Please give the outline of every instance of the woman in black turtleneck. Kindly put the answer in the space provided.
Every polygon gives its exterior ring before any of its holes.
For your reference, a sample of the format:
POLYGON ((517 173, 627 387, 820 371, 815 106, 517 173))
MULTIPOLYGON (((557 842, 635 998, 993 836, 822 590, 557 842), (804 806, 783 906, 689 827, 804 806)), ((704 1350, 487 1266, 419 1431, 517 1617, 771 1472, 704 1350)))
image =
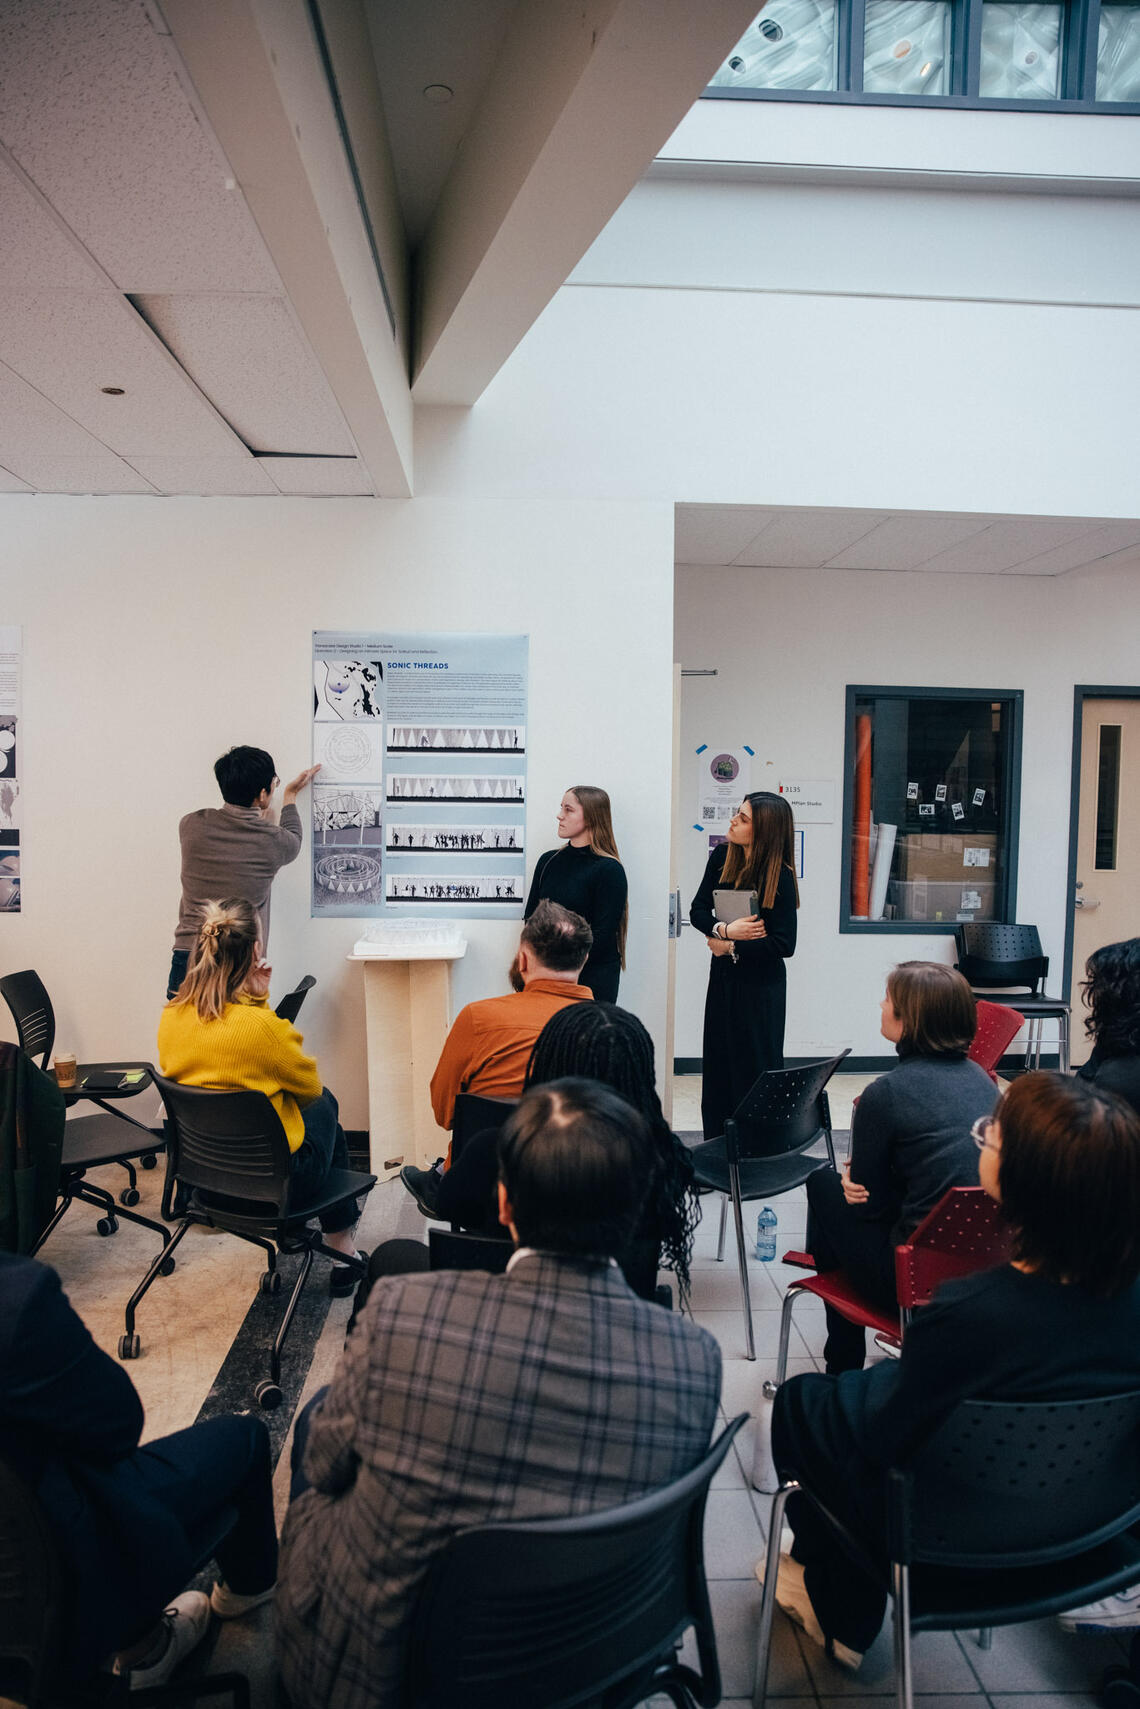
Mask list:
POLYGON ((557 818, 558 834, 565 846, 546 851, 539 857, 523 916, 528 919, 541 900, 550 899, 587 919, 593 934, 593 948, 578 981, 600 1001, 616 1003, 620 974, 625 965, 625 943, 628 914, 626 874, 619 859, 613 832, 609 795, 599 787, 582 785, 565 791, 557 818))
MULTIPOLYGON (((899 964, 889 975, 881 1010, 881 1034, 896 1046, 899 1064, 865 1088, 853 1113, 850 1158, 842 1177, 825 1167, 808 1178, 808 1246, 818 1270, 842 1268, 861 1292, 889 1312, 897 1308, 893 1252, 951 1187, 978 1185, 978 1154, 971 1130, 976 1121, 992 1112, 998 1094, 992 1080, 967 1055, 976 1027, 976 1001, 963 975, 946 964, 915 961, 899 964)), ((825 1362, 828 1373, 862 1369, 865 1355, 864 1331, 828 1306, 825 1362)))

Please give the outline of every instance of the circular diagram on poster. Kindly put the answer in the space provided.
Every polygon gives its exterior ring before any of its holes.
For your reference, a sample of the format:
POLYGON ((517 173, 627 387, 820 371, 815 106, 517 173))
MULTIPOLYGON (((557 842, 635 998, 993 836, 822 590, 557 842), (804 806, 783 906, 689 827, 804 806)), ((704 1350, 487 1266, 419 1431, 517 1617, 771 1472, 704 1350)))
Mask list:
POLYGON ((314 877, 321 887, 336 895, 356 895, 373 890, 379 885, 381 876, 381 863, 379 858, 357 851, 342 851, 322 856, 314 864, 314 877))
POLYGON ((709 772, 715 782, 725 784, 734 782, 740 773, 740 766, 735 756, 729 753, 722 753, 713 757, 709 764, 709 772))

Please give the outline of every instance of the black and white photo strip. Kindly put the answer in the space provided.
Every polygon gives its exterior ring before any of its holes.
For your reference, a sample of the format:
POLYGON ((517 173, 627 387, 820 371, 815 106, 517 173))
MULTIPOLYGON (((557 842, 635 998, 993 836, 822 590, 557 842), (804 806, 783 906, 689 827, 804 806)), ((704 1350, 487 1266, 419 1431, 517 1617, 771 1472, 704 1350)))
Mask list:
POLYGON ((521 856, 524 850, 522 825, 423 825, 389 822, 386 837, 386 846, 389 851, 460 854, 515 853, 521 856))
POLYGON ((390 773, 387 782, 387 800, 391 802, 442 800, 521 803, 524 799, 525 781, 522 775, 503 775, 459 776, 440 773, 418 774, 390 773))
POLYGON ((524 900, 524 875, 482 874, 467 877, 462 875, 434 874, 388 873, 384 887, 388 904, 448 903, 517 904, 524 900))
POLYGON ((500 751, 519 753, 525 752, 525 727, 516 725, 466 726, 418 725, 394 723, 389 726, 387 746, 390 753, 430 750, 441 752, 457 752, 500 751))

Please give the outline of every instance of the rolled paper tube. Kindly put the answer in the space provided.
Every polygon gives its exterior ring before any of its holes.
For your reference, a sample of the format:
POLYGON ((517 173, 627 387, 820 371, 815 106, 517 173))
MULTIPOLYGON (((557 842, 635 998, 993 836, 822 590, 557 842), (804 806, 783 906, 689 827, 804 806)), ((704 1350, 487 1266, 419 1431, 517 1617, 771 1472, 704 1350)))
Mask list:
POLYGON ((869 714, 859 714, 855 722, 856 742, 852 880, 852 915, 859 918, 866 918, 870 911, 870 869, 869 846, 871 811, 871 719, 869 714))
POLYGON ((872 871, 869 917, 876 920, 882 918, 898 827, 881 823, 878 827, 877 845, 872 871))

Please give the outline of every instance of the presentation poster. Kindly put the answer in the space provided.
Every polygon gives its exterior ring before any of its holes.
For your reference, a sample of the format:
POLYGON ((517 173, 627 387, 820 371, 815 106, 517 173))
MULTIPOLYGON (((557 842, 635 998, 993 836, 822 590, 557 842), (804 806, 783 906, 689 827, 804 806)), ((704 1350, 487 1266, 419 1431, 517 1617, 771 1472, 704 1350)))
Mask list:
POLYGON ((0 912, 15 913, 21 910, 20 850, 21 846, 20 780, 22 775, 21 687, 22 633, 19 626, 0 626, 0 912))
POLYGON ((521 918, 525 895, 526 740, 528 640, 525 635, 415 634, 320 631, 313 636, 313 763, 321 766, 312 786, 312 911, 315 916, 521 918))

